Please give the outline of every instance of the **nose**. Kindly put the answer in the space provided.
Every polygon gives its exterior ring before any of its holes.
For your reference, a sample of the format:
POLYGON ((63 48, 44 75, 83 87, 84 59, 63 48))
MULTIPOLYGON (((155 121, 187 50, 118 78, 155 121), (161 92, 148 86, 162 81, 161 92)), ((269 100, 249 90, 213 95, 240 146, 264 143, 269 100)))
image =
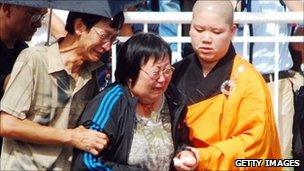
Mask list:
POLYGON ((212 42, 211 33, 207 31, 206 31, 201 34, 203 34, 202 37, 202 42, 205 43, 211 43, 212 42))
POLYGON ((157 82, 161 83, 165 81, 166 79, 163 72, 160 72, 160 75, 158 79, 157 78, 157 82))

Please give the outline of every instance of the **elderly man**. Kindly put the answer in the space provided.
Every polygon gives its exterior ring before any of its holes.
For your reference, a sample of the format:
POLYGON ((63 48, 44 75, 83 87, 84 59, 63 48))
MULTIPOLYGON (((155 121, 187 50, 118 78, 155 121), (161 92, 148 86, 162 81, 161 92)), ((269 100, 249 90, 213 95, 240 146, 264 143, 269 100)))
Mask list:
POLYGON ((191 43, 195 53, 191 54, 175 65, 176 69, 173 76, 173 82, 188 98, 188 112, 185 120, 190 129, 190 140, 199 152, 200 162, 197 170, 229 170, 236 169, 234 163, 236 159, 261 159, 270 158, 275 159, 281 157, 279 143, 272 108, 271 98, 265 82, 260 74, 255 70, 253 66, 236 54, 231 41, 235 33, 236 27, 233 23, 233 7, 230 1, 203 1, 196 2, 193 8, 193 15, 190 30, 191 43))
POLYGON ((23 51, 19 56, 15 64, 5 92, 1 102, 1 130, 0 135, 5 137, 3 144, 3 151, 1 155, 1 170, 69 170, 70 166, 72 150, 73 147, 89 152, 95 155, 105 146, 108 140, 105 134, 95 131, 86 129, 82 126, 75 128, 75 124, 88 101, 92 99, 97 93, 97 86, 95 70, 102 64, 99 61, 100 56, 111 48, 124 21, 123 13, 121 12, 112 19, 94 15, 70 12, 67 19, 66 26, 67 35, 50 46, 41 46, 29 48, 23 51))

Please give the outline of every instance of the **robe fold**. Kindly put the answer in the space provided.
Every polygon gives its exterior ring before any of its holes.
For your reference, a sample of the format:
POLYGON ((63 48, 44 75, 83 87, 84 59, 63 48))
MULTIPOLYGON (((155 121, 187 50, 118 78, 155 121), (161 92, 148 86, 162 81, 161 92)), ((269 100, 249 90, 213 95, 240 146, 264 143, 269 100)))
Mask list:
POLYGON ((277 159, 281 158, 280 146, 276 128, 271 99, 267 85, 258 71, 250 64, 235 53, 232 45, 225 58, 222 58, 210 73, 203 79, 201 67, 188 67, 192 65, 199 65, 194 54, 185 59, 176 65, 176 70, 173 76, 172 82, 189 98, 188 103, 188 112, 185 121, 190 128, 189 139, 199 151, 200 157, 200 162, 197 170, 258 170, 274 170, 268 167, 262 168, 258 167, 238 168, 235 165, 235 159, 277 159), (201 79, 191 80, 188 85, 189 75, 201 75, 201 79), (196 87, 204 84, 213 85, 214 90, 196 87), (209 74, 216 73, 217 69, 223 72, 218 72, 211 81, 207 81, 209 74), (200 89, 199 91, 205 93, 189 93, 191 89, 200 89), (226 78, 230 80, 228 85, 226 78))

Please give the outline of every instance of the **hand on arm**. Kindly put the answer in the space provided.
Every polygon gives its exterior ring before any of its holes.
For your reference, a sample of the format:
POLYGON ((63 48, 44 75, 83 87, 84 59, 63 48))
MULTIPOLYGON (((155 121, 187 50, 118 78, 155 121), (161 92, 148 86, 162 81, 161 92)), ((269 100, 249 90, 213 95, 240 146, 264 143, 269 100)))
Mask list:
POLYGON ((0 117, 0 136, 7 137, 33 143, 39 144, 43 144, 70 145, 74 147, 91 153, 95 155, 105 147, 108 143, 108 139, 106 135, 100 132, 98 132, 93 130, 85 129, 82 125, 74 129, 64 129, 56 128, 40 125, 36 123, 26 119, 20 119, 14 116, 8 114, 2 111, 0 117))
POLYGON ((69 137, 68 144, 73 146, 74 147, 93 154, 96 155, 107 146, 108 142, 108 138, 106 134, 94 130, 86 129, 86 128, 82 126, 78 126, 77 128, 73 129, 69 129, 67 130, 69 137))

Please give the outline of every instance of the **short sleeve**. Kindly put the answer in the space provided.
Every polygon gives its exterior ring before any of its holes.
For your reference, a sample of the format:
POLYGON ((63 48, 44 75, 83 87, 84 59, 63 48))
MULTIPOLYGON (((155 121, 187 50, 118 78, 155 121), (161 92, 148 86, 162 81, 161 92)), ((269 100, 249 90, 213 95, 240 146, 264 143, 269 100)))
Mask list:
POLYGON ((25 119, 31 103, 31 99, 33 88, 34 83, 33 68, 33 62, 30 57, 31 52, 25 52, 23 51, 19 56, 17 60, 14 65, 11 75, 11 76, 1 101, 1 111, 5 111, 7 113, 17 117, 21 119, 25 119))

